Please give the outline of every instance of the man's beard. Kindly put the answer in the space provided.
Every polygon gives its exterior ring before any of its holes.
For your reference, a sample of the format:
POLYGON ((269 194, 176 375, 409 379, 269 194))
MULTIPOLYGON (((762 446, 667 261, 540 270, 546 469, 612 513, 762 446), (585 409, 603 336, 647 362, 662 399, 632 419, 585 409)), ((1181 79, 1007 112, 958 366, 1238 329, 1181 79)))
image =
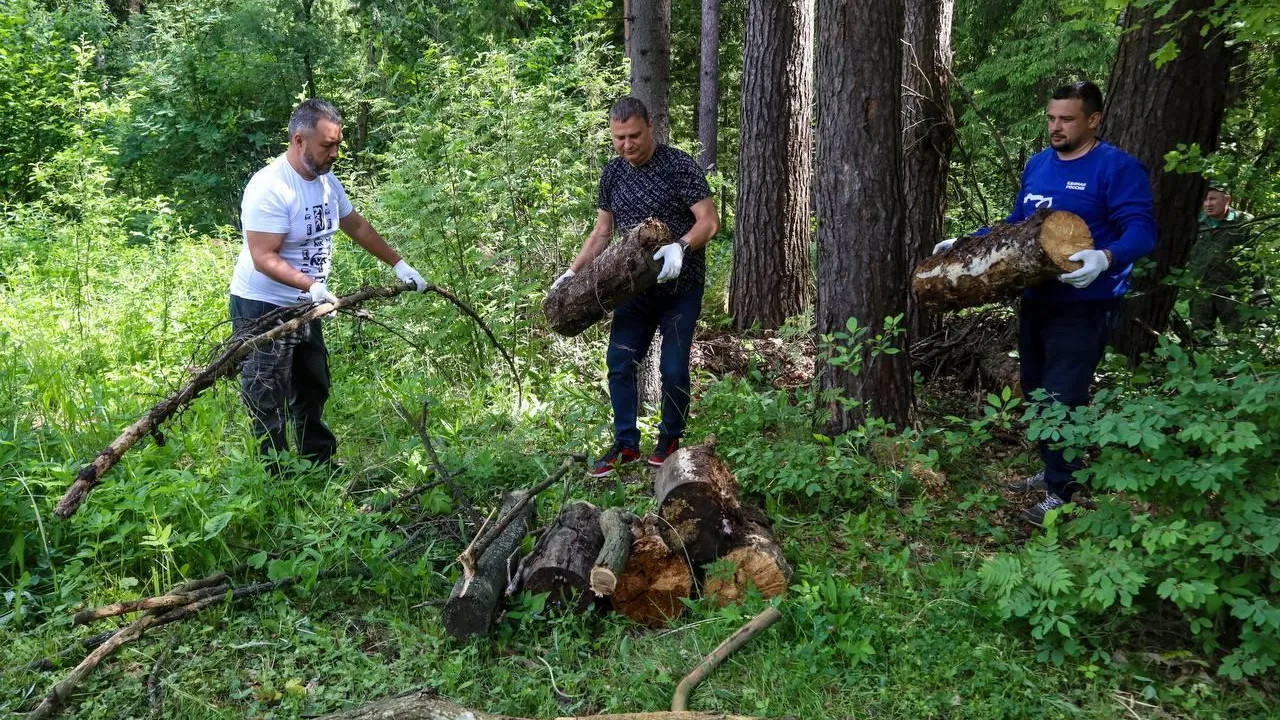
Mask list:
POLYGON ((317 176, 326 174, 330 172, 332 168, 332 163, 318 163, 304 154, 303 161, 305 166, 308 171, 317 176))

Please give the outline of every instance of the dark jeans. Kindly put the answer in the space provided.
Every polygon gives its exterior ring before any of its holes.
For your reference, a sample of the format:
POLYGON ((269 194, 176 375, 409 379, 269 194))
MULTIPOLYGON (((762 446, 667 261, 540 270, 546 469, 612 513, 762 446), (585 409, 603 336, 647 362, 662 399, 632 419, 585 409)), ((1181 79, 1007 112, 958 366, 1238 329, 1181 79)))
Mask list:
MULTIPOLYGON (((1023 392, 1029 399, 1035 389, 1046 389, 1050 399, 1076 408, 1090 402, 1090 385, 1095 371, 1103 356, 1108 336, 1124 306, 1124 299, 1116 299, 1076 302, 1048 302, 1024 299, 1021 306, 1019 339, 1020 377, 1023 392)), ((1062 449, 1053 449, 1048 442, 1040 442, 1039 451, 1044 464, 1045 480, 1049 491, 1068 501, 1079 485, 1072 475, 1083 466, 1082 458, 1066 461, 1062 449)))
POLYGON ((626 447, 639 448, 640 434, 637 426, 638 398, 636 379, 638 364, 646 357, 656 329, 662 332, 660 360, 662 395, 662 415, 659 434, 676 439, 683 436, 690 398, 690 376, 689 361, 696 321, 700 314, 704 288, 701 284, 673 294, 645 293, 619 306, 614 312, 606 360, 610 398, 614 414, 616 442, 626 447))
MULTIPOLYGON (((328 462, 336 451, 336 438, 321 420, 322 412, 329 395, 330 381, 327 349, 324 342, 320 320, 315 320, 298 331, 252 351, 241 367, 242 397, 253 420, 255 434, 261 439, 260 448, 264 455, 269 451, 283 452, 288 449, 286 419, 291 418, 295 431, 299 455, 316 462, 328 462)), ((276 305, 230 295, 230 311, 234 332, 238 333, 253 324, 254 320, 280 308, 276 305)))

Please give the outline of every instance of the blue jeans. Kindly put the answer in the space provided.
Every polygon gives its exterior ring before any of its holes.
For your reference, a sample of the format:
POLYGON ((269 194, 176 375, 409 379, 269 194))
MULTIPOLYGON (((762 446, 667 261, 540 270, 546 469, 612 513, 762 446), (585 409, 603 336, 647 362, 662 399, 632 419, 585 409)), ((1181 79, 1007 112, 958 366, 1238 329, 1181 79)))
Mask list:
MULTIPOLYGON (((1095 371, 1103 356, 1107 340, 1124 306, 1122 298, 1074 302, 1039 301, 1024 298, 1021 306, 1019 334, 1020 379, 1024 395, 1029 398, 1035 389, 1045 389, 1051 401, 1058 401, 1072 407, 1087 405, 1091 398, 1090 386, 1095 371)), ((1046 485, 1049 491, 1068 501, 1079 486, 1073 474, 1083 466, 1082 458, 1066 461, 1063 449, 1055 449, 1042 440, 1038 449, 1044 465, 1046 485)))
POLYGON ((696 321, 700 314, 704 288, 701 284, 673 294, 644 293, 626 302, 614 311, 606 360, 610 398, 614 416, 616 442, 623 446, 638 449, 640 441, 637 419, 639 401, 636 381, 638 364, 645 358, 657 328, 663 333, 659 361, 662 391, 662 416, 659 433, 672 439, 683 436, 690 400, 690 374, 689 361, 696 321))

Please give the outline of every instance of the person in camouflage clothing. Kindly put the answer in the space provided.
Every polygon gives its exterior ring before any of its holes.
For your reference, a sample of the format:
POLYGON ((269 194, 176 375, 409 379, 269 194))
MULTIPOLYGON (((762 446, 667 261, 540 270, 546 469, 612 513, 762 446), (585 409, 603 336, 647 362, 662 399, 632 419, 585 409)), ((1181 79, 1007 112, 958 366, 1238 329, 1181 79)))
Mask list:
MULTIPOLYGON (((1199 217, 1199 233, 1187 267, 1191 276, 1198 281, 1201 292, 1189 302, 1192 328, 1198 333, 1213 333, 1219 320, 1228 331, 1238 330, 1240 326, 1240 283, 1244 273, 1238 261, 1238 255, 1249 243, 1252 234, 1246 223, 1254 219, 1251 215, 1230 207, 1231 196, 1226 187, 1212 182, 1203 202, 1203 210, 1199 217)), ((1253 294, 1250 300, 1255 303, 1267 298, 1260 277, 1252 283, 1253 294)))

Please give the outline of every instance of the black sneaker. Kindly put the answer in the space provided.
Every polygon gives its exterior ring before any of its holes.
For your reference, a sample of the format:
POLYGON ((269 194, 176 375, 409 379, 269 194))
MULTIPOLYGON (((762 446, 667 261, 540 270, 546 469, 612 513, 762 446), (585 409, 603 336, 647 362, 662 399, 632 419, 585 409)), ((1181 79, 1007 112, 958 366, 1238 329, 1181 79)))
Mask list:
POLYGON ((1014 481, 1006 484, 1006 489, 1013 492, 1021 492, 1026 493, 1046 490, 1045 474, 1043 470, 1032 476, 1014 481))
POLYGON ((1043 528, 1045 519, 1048 513, 1065 505, 1066 501, 1052 493, 1047 493, 1045 499, 1023 511, 1021 515, 1023 519, 1032 524, 1043 528))
POLYGON ((604 456, 597 460, 589 473, 591 477, 599 478, 612 475, 617 468, 624 464, 638 460, 641 456, 637 448, 625 447, 615 442, 604 456))
POLYGON ((666 436, 659 436, 658 440, 652 453, 648 459, 648 465, 652 467, 660 467, 670 455, 674 453, 679 447, 680 443, 680 439, 666 436))

